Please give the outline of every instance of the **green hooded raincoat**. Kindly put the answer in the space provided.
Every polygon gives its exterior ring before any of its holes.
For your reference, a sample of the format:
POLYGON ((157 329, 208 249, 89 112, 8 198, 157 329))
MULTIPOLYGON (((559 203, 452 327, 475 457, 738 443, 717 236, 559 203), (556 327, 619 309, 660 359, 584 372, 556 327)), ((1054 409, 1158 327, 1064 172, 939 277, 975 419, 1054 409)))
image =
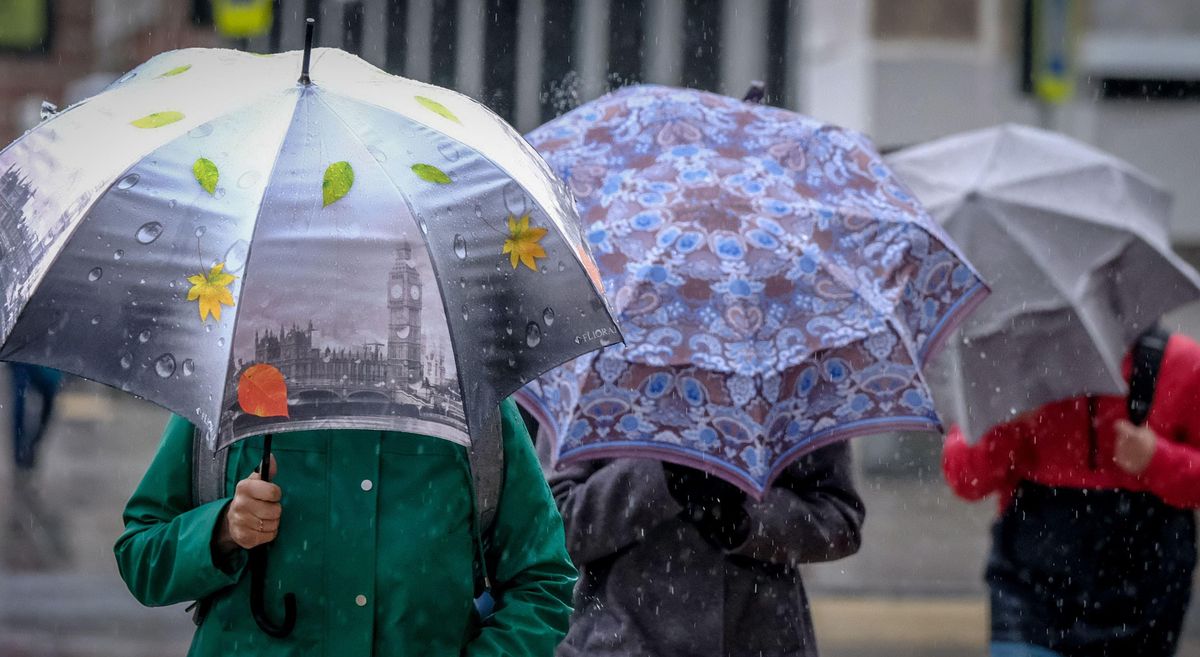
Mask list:
MULTIPOLYGON (((120 573, 136 599, 149 606, 168 605, 213 596, 214 604, 194 637, 190 655, 291 655, 343 657, 377 655, 550 657, 567 628, 575 571, 565 550, 562 522, 541 473, 529 436, 512 401, 502 403, 505 477, 496 519, 483 543, 496 601, 495 613, 481 626, 474 611, 475 564, 474 501, 466 449, 448 441, 414 434, 332 430, 278 434, 275 438, 276 482, 281 487, 283 513, 278 538, 271 546, 265 593, 270 618, 281 619, 284 592, 297 594, 297 625, 289 637, 275 640, 258 629, 251 615, 245 553, 229 572, 214 565, 210 546, 216 523, 231 496, 193 508, 191 490, 192 426, 177 416, 168 423, 160 449, 124 511, 125 530, 114 548, 120 573)), ((231 445, 225 483, 227 494, 260 463, 262 442, 257 436, 231 445)))

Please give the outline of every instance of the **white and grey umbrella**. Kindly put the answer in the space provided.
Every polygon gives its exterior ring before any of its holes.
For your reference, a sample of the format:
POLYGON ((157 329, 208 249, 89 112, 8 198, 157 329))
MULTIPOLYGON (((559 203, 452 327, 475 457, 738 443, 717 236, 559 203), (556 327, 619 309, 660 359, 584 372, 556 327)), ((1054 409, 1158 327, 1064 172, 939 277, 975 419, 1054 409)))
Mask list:
POLYGON ((895 152, 887 162, 942 224, 992 287, 992 295, 967 319, 934 368, 935 400, 974 439, 991 426, 1048 402, 1086 394, 1124 394, 1126 387, 1120 362, 1136 337, 1167 311, 1200 297, 1200 275, 1172 251, 1168 239, 1170 196, 1155 180, 1123 161, 1068 137, 1025 126, 1005 125, 948 137, 895 152))
POLYGON ((516 132, 480 104, 452 91, 393 76, 339 50, 317 49, 309 57, 300 51, 266 56, 223 50, 187 49, 155 56, 103 92, 45 121, 0 153, 0 358, 47 365, 119 387, 185 416, 220 446, 247 435, 315 428, 348 428, 411 431, 469 444, 479 425, 493 423, 498 400, 564 360, 620 340, 579 229, 571 195, 516 132))

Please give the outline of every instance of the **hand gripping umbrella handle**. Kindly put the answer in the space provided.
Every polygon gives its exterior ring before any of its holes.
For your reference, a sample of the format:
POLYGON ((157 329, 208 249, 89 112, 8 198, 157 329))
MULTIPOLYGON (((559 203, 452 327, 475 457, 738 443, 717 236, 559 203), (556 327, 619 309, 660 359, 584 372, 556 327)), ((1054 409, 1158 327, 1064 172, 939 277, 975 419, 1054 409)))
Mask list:
MULTIPOLYGON (((267 561, 267 545, 261 545, 251 549, 249 557, 249 566, 251 575, 250 606, 254 620, 263 632, 275 638, 284 638, 293 631, 296 619, 296 599, 294 594, 289 592, 284 595, 284 617, 282 623, 276 624, 267 616, 264 601, 265 578, 267 561)), ((260 471, 260 475, 263 481, 270 481, 271 446, 272 438, 271 434, 266 434, 264 438, 263 456, 260 471)))

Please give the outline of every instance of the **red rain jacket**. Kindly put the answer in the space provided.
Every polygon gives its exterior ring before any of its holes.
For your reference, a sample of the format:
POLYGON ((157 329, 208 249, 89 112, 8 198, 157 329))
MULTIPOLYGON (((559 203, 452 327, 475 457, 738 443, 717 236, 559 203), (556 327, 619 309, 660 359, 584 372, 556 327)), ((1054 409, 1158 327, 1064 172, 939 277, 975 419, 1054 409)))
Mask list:
MULTIPOLYGON (((1055 487, 1117 489, 1151 492, 1169 505, 1187 509, 1200 508, 1200 344, 1181 334, 1171 335, 1164 354, 1147 423, 1159 437, 1152 460, 1140 476, 1129 475, 1113 462, 1115 436, 1114 421, 1127 416, 1125 397, 1097 396, 1095 445, 1089 434, 1088 399, 1082 397, 1049 403, 1014 420, 990 429, 976 445, 969 445, 957 427, 952 428, 944 445, 943 469, 946 480, 958 497, 976 501, 996 491, 1001 512, 1005 509, 1017 484, 1022 480, 1055 487)), ((1130 360, 1127 355, 1124 366, 1125 376, 1129 378, 1130 360)))

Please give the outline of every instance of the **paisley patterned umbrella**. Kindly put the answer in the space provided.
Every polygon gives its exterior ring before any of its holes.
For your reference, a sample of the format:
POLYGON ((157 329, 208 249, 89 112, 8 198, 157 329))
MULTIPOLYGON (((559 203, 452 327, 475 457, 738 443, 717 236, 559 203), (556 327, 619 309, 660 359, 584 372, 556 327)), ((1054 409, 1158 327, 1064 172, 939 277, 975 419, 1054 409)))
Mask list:
POLYGON ((816 447, 856 435, 891 430, 935 430, 941 428, 920 369, 946 336, 988 292, 977 274, 861 135, 795 114, 698 91, 640 85, 615 92, 546 124, 527 136, 575 192, 588 241, 622 322, 626 345, 587 355, 542 376, 518 394, 555 440, 557 460, 647 456, 709 470, 760 497, 782 468, 816 447))
POLYGON ((48 120, 0 152, 0 357, 58 368, 130 391, 187 418, 219 445, 253 434, 321 428, 411 431, 469 445, 480 428, 494 425, 498 401, 548 368, 620 338, 605 304, 568 192, 518 133, 479 104, 452 91, 392 76, 340 50, 317 49, 309 55, 295 52, 266 56, 223 50, 190 49, 161 54, 129 73, 104 92, 48 120))

